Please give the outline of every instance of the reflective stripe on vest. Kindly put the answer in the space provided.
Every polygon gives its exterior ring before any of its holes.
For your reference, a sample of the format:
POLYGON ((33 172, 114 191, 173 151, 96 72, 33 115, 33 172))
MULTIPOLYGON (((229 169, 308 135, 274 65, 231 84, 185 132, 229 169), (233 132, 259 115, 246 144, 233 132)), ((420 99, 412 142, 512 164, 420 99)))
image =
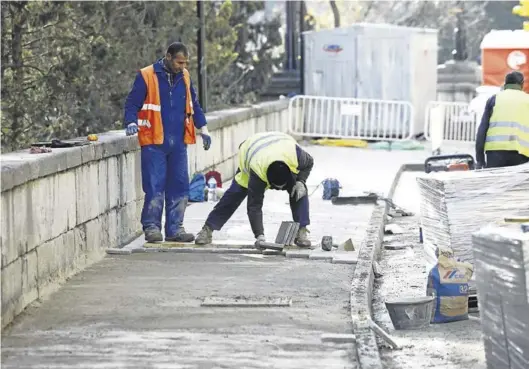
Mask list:
POLYGON ((240 171, 235 179, 242 187, 247 188, 249 179, 250 171, 254 171, 269 187, 269 183, 266 175, 269 165, 275 161, 284 161, 289 167, 292 172, 298 174, 298 165, 296 149, 297 142, 289 135, 279 132, 267 132, 257 134, 251 137, 242 144, 239 151, 239 167, 240 171))
POLYGON ((487 133, 485 147, 485 151, 492 151, 501 150, 516 151, 521 154, 529 157, 529 95, 522 91, 509 89, 500 92, 496 96, 496 101, 490 121, 487 133))

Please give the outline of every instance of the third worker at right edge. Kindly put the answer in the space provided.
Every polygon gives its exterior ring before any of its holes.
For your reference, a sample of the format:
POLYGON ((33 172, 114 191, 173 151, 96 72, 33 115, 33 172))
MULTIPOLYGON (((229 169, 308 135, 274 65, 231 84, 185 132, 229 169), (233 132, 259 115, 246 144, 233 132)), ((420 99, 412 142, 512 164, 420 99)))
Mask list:
POLYGON ((506 75, 503 90, 488 99, 476 137, 476 159, 478 168, 493 168, 513 166, 529 162, 529 95, 523 91, 524 77, 522 73, 514 71, 506 75))

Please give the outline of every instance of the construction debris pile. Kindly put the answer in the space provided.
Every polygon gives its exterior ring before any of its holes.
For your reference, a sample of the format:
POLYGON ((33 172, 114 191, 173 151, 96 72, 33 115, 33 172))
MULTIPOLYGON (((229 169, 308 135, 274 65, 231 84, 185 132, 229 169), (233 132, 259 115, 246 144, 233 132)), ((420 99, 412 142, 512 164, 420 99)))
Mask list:
POLYGON ((437 247, 451 249, 455 257, 462 261, 474 263, 472 249, 472 234, 487 224, 502 221, 505 217, 514 216, 529 216, 529 165, 522 165, 514 167, 473 171, 442 172, 420 175, 417 179, 421 197, 421 223, 427 268, 431 268, 438 262, 435 255, 437 247))
POLYGON ((472 236, 475 261, 476 279, 487 365, 488 369, 499 368, 522 369, 529 368, 529 300, 529 232, 524 233, 519 224, 505 224, 486 227, 472 236))

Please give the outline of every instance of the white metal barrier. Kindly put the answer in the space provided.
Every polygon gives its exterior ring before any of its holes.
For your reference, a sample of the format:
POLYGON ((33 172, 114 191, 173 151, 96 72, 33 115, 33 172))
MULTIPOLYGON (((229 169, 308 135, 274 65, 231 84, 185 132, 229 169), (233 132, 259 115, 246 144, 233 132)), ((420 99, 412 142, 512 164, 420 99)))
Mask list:
POLYGON ((376 140, 406 140, 411 138, 413 134, 414 109, 411 103, 406 101, 393 101, 366 99, 326 97, 318 96, 297 95, 290 100, 289 109, 289 126, 290 134, 298 136, 376 140))
POLYGON ((436 136, 442 137, 433 137, 437 140, 455 142, 471 142, 475 141, 478 126, 480 117, 476 113, 469 111, 469 103, 438 101, 431 101, 426 105, 424 135, 427 140, 432 141, 432 133, 436 131, 436 136))

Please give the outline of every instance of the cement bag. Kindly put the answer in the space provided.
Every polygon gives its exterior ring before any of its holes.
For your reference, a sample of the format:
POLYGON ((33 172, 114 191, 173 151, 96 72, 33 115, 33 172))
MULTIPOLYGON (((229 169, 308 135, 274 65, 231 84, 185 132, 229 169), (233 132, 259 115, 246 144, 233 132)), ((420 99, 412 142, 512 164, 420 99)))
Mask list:
POLYGON ((437 263, 430 271, 428 276, 427 291, 427 296, 435 296, 431 323, 444 323, 468 319, 468 299, 469 287, 468 283, 472 276, 473 272, 473 267, 471 263, 457 261, 454 257, 453 252, 449 249, 436 250, 437 263))

